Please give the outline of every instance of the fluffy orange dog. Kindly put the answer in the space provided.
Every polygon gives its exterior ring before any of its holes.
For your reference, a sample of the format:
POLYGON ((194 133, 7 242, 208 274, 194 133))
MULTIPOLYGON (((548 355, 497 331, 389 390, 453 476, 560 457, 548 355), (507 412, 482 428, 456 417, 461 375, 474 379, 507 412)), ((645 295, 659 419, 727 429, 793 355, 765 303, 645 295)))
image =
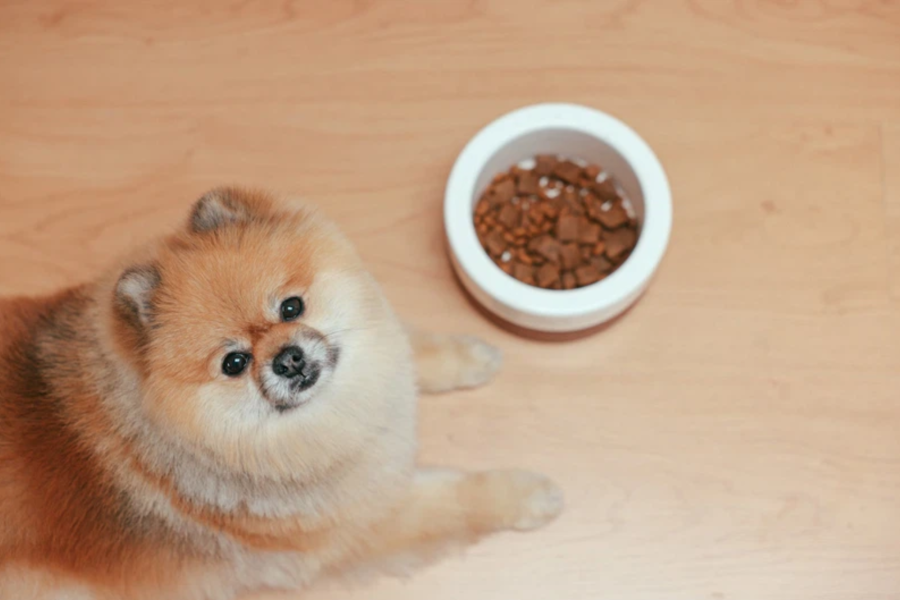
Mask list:
POLYGON ((31 598, 218 600, 258 589, 296 589, 319 577, 363 568, 404 569, 443 550, 500 530, 537 528, 555 517, 563 507, 559 490, 543 477, 519 471, 468 472, 416 467, 416 389, 442 391, 485 383, 500 364, 497 351, 475 339, 406 333, 352 247, 330 222, 303 206, 279 205, 263 193, 221 188, 206 195, 195 206, 186 228, 135 254, 100 280, 47 297, 0 300, 0 598, 31 598))

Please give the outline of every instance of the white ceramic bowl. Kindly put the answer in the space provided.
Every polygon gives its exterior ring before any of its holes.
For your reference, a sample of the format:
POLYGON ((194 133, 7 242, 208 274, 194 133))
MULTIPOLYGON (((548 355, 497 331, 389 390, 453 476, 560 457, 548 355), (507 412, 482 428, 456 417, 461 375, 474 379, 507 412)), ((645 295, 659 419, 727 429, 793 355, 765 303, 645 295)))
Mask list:
POLYGON ((452 169, 445 192, 444 211, 445 227, 453 265, 462 283, 475 300, 504 321, 529 330, 556 333, 573 332, 592 328, 619 315, 635 302, 648 285, 666 250, 672 223, 671 193, 665 172, 655 154, 641 137, 624 123, 598 110, 570 104, 541 104, 523 108, 504 115, 481 130, 464 148, 452 169), (625 263, 610 276, 590 286, 564 291, 542 289, 522 283, 501 271, 491 260, 480 245, 473 224, 474 205, 493 177, 519 162, 539 154, 558 154, 600 165, 620 183, 634 207, 639 224, 639 235, 636 247, 625 263))

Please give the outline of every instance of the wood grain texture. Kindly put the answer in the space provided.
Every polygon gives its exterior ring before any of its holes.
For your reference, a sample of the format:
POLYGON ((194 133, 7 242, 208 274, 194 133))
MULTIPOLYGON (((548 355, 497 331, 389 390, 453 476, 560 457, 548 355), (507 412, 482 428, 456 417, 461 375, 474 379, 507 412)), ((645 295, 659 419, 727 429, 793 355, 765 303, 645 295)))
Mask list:
POLYGON ((882 139, 884 156, 882 165, 885 190, 885 207, 887 215, 889 266, 889 277, 891 298, 894 303, 900 303, 900 123, 886 123, 882 129, 882 139))
POLYGON ((265 2, 5 0, 0 9, 0 294, 39 292, 90 277, 124 247, 173 227, 206 187, 229 181, 306 193, 343 224, 403 315, 438 330, 477 332, 506 350, 506 370, 492 388, 425 400, 422 427, 424 460, 473 467, 519 465, 552 473, 568 492, 569 508, 562 520, 537 535, 501 537, 402 583, 387 579, 352 592, 329 585, 304 598, 443 599, 883 599, 900 598, 900 77, 900 3, 891 1, 564 0, 523 3, 514 0, 265 2), (658 152, 673 182, 675 221, 671 249, 651 290, 629 316, 596 337, 563 345, 524 341, 493 328, 467 304, 450 274, 441 237, 440 205, 445 178, 459 149, 480 126, 509 109, 541 100, 567 100, 595 105, 632 123, 658 152))

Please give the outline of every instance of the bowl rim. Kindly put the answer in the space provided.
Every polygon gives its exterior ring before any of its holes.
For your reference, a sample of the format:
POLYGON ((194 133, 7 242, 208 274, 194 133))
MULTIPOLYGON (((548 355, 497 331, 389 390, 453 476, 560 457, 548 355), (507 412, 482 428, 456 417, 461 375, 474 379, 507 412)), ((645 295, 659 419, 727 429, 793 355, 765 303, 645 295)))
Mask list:
POLYGON ((662 165, 647 143, 625 123, 597 109, 568 103, 546 103, 519 108, 498 118, 481 129, 467 144, 459 155, 452 169, 445 189, 444 208, 445 233, 457 263, 471 281, 491 297, 512 310, 545 317, 577 317, 591 314, 624 302, 647 284, 664 256, 670 235, 672 220, 671 190, 662 165), (568 129, 592 136, 616 150, 633 170, 644 196, 644 216, 637 245, 627 260, 608 277, 594 284, 571 290, 547 290, 523 283, 507 275, 494 264, 479 243, 472 218, 473 199, 477 177, 489 159, 506 144, 522 136, 546 129, 568 129))

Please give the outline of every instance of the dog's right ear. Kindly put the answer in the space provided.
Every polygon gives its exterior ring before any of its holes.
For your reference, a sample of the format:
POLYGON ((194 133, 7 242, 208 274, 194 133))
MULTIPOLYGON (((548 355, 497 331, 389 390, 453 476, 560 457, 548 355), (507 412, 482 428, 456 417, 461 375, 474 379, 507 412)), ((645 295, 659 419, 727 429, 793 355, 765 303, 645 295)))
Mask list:
POLYGON ((211 190, 195 202, 189 221, 189 229, 196 234, 215 230, 227 225, 252 219, 253 208, 239 189, 224 187, 211 190))
POLYGON ((116 285, 115 292, 116 302, 121 312, 127 319, 140 328, 147 327, 153 322, 154 308, 153 298, 161 282, 161 278, 158 269, 153 265, 129 268, 121 275, 116 285))

